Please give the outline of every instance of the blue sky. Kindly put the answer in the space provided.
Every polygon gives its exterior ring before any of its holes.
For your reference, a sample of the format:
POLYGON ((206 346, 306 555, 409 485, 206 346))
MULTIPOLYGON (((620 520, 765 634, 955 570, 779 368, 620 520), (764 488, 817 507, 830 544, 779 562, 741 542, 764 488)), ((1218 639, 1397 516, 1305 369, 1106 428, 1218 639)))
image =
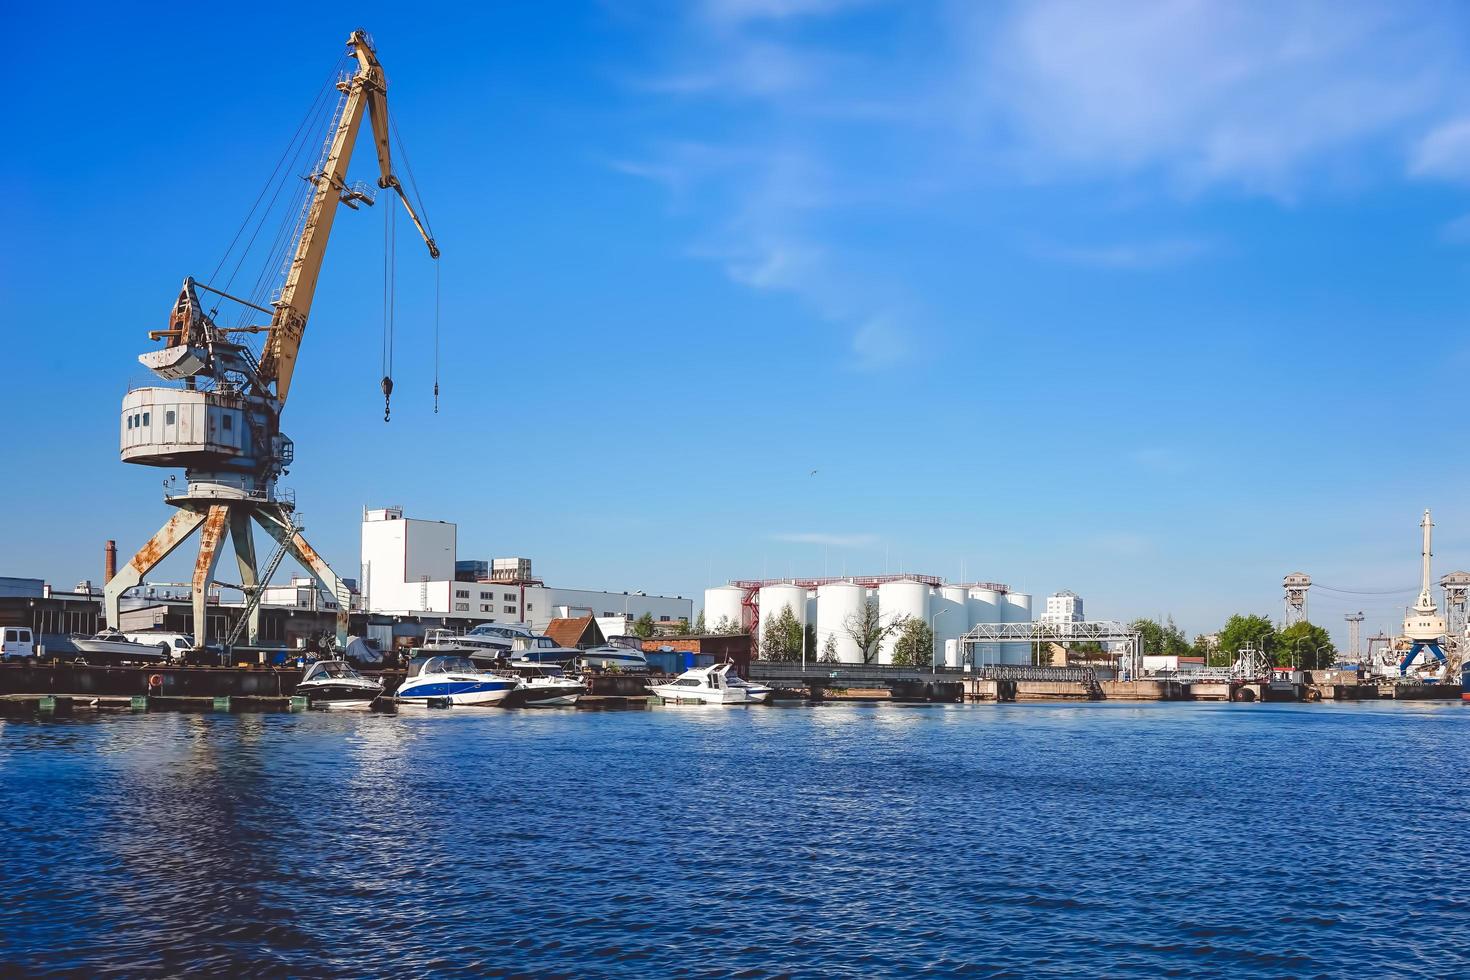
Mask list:
MULTIPOLYGON (((1339 589, 1390 590, 1416 586, 1418 512, 1436 508, 1439 571, 1470 566, 1470 521, 1463 440, 1470 254, 1470 17, 1457 4, 966 3, 717 0, 702 4, 359 6, 353 13, 257 4, 249 15, 203 7, 38 6, 5 14, 12 50, 0 73, 11 95, 0 272, 9 368, 0 574, 99 579, 103 538, 130 553, 167 515, 156 471, 116 460, 117 405, 184 275, 208 276, 354 25, 372 30, 443 257, 442 414, 431 414, 433 272, 426 258, 401 246, 394 422, 380 421, 381 214, 339 217, 285 420, 299 459, 290 476, 311 538, 346 575, 356 571, 359 508, 398 502, 414 515, 458 521, 463 556, 530 555, 555 584, 691 594, 730 577, 908 569, 1084 594, 1094 617, 1173 616, 1191 633, 1213 628, 1234 610, 1280 615, 1279 577, 1298 568, 1339 589)), ((1364 607, 1368 632, 1392 625, 1406 596, 1329 597, 1313 597, 1314 618, 1342 635, 1342 613, 1364 607)), ((176 558, 159 577, 187 576, 176 558)), ((365 153, 352 174, 374 176, 365 153)))

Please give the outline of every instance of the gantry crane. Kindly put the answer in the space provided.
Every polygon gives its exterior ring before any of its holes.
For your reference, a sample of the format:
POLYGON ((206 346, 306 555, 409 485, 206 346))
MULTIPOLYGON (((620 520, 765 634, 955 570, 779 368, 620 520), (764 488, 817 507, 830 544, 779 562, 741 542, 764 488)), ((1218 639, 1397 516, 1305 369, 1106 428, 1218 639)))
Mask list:
MULTIPOLYGON (((207 640, 206 602, 225 534, 231 537, 247 602, 250 644, 258 641, 260 581, 251 526, 254 520, 277 542, 279 551, 268 564, 273 568, 282 552, 290 553, 337 602, 337 644, 345 645, 351 592, 323 558, 309 545, 294 519, 295 499, 277 490, 277 481, 293 461, 292 444, 279 428, 338 204, 354 208, 374 201, 364 188, 347 185, 347 169, 365 110, 371 119, 380 171, 378 187, 395 191, 435 260, 440 251, 392 170, 386 78, 367 33, 358 29, 348 38, 348 55, 356 59, 356 72, 336 82, 342 96, 320 166, 309 176, 312 186, 283 287, 270 309, 230 295, 210 285, 186 277, 165 329, 148 334, 163 346, 140 355, 139 360, 161 379, 182 383, 182 387, 143 387, 128 392, 122 404, 121 457, 127 463, 184 468, 188 489, 165 497, 178 510, 104 587, 107 625, 118 627, 120 598, 196 531, 201 535, 191 584, 195 643, 202 648, 207 640), (269 316, 269 325, 221 328, 199 299, 202 289, 269 316), (232 333, 265 333, 260 359, 232 333)), ((384 377, 385 397, 392 383, 384 377)))

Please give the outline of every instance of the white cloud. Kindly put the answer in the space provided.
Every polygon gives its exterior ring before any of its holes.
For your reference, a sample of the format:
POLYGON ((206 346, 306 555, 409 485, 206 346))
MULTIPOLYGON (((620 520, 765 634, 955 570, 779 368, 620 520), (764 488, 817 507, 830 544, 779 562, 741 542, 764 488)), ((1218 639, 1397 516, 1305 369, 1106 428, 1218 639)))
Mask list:
POLYGON ((865 533, 850 533, 790 532, 770 535, 772 540, 793 543, 820 545, 843 548, 873 548, 881 541, 877 535, 865 533))
POLYGON ((1470 178, 1470 118, 1460 118, 1438 126, 1422 138, 1415 146, 1411 155, 1409 169, 1411 174, 1422 177, 1441 178, 1462 181, 1470 178))
POLYGON ((1221 182, 1283 197, 1297 192, 1309 168, 1330 168, 1345 152, 1372 138, 1389 136, 1439 110, 1464 74, 1447 8, 1408 3, 1303 2, 1266 4, 1177 0, 1044 0, 1020 6, 997 32, 991 18, 974 18, 972 50, 988 107, 1012 125, 1023 163, 1044 173, 1117 173, 1157 167, 1191 190, 1221 182))

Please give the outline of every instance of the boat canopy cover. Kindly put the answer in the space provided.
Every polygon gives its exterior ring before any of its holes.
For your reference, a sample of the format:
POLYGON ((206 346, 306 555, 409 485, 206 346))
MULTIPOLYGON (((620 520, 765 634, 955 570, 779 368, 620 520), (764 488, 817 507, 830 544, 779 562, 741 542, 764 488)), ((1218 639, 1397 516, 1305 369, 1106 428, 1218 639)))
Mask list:
POLYGON ((379 650, 367 643, 364 638, 357 636, 349 636, 343 652, 343 658, 361 664, 382 664, 383 656, 379 650))

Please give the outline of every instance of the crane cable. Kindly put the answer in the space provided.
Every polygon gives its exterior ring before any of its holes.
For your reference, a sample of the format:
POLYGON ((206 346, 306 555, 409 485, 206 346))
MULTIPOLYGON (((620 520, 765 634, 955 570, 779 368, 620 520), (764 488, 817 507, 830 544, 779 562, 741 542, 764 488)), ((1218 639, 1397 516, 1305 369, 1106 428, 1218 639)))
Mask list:
POLYGON ((433 388, 434 404, 434 414, 439 414, 439 377, 440 355, 440 261, 436 259, 435 264, 436 277, 435 288, 435 309, 434 332, 435 343, 434 356, 434 384, 433 388))
POLYGON ((396 302, 396 210, 390 200, 385 210, 384 281, 383 375, 380 386, 384 397, 384 422, 390 421, 393 384, 392 378, 394 327, 394 317, 396 302))

